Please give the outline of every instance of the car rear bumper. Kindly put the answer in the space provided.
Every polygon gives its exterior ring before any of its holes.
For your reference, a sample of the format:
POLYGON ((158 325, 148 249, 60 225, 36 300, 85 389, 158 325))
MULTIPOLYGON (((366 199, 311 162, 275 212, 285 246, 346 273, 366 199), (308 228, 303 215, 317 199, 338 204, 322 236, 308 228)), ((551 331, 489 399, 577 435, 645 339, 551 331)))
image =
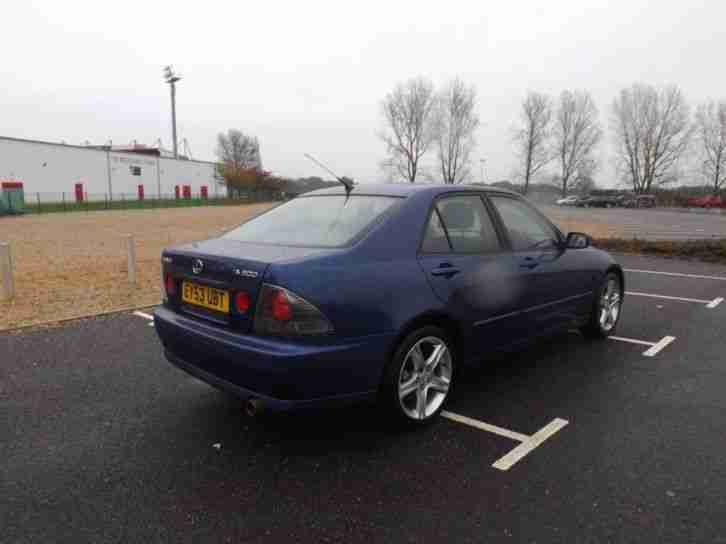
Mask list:
POLYGON ((315 343, 240 334, 177 313, 161 306, 154 313, 154 323, 169 362, 201 380, 243 399, 254 397, 262 401, 269 410, 288 410, 331 403, 355 401, 373 397, 376 393, 383 369, 395 337, 393 333, 346 339, 326 338, 315 343))

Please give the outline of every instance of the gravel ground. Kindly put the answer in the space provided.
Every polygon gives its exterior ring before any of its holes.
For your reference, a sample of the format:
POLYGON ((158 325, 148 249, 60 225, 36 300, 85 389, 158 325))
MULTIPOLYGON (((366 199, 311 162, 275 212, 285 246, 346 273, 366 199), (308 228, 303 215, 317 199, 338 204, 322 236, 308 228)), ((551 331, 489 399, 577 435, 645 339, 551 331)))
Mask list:
POLYGON ((16 296, 12 302, 0 302, 0 330, 134 306, 151 305, 159 301, 160 252, 165 246, 201 239, 219 234, 274 204, 266 203, 257 205, 56 214, 0 218, 0 241, 10 243, 13 260, 16 296), (131 234, 135 239, 137 266, 137 284, 129 288, 127 278, 127 253, 125 236, 131 234))

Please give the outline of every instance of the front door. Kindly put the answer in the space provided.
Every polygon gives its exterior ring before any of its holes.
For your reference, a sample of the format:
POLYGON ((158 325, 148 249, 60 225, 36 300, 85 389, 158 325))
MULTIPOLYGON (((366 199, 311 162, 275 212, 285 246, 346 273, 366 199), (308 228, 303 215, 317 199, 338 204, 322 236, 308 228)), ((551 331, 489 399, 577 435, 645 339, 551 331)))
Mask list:
MULTIPOLYGON (((491 218, 480 196, 474 193, 449 196, 438 200, 429 221, 419 257, 419 261, 433 290, 442 302, 448 314, 465 325, 464 335, 471 338, 464 344, 479 351, 483 348, 507 345, 522 334, 519 321, 511 318, 518 305, 518 300, 524 288, 512 262, 502 255, 502 245, 491 218)), ((477 353, 469 353, 473 358, 477 353)))
POLYGON ((546 218, 524 200, 503 195, 491 195, 490 200, 497 212, 506 231, 512 251, 511 255, 525 289, 520 309, 530 337, 551 329, 563 327, 574 321, 576 315, 581 314, 583 306, 589 306, 592 300, 592 278, 588 271, 580 268, 574 254, 565 250, 559 232, 546 218))

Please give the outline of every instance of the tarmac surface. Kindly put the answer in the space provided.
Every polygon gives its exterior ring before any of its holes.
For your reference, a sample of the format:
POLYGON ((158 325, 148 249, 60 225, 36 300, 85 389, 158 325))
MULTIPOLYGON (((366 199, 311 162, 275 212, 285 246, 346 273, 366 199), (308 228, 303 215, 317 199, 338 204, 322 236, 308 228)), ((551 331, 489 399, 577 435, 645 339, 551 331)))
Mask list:
POLYGON ((403 432, 393 429, 367 405, 323 413, 254 419, 244 416, 240 402, 194 379, 165 362, 154 330, 145 318, 129 313, 81 321, 56 328, 0 335, 0 542, 19 542, 500 542, 726 542, 726 303, 713 302, 726 295, 726 267, 622 255, 628 293, 616 340, 593 342, 569 332, 510 356, 486 359, 486 346, 482 346, 483 368, 464 372, 444 416, 423 431, 403 432), (522 443, 527 453, 506 468, 495 466, 522 443))
POLYGON ((726 213, 704 213, 703 209, 690 212, 680 209, 657 208, 653 209, 612 208, 585 208, 561 206, 541 205, 539 207, 549 218, 557 223, 570 220, 592 223, 612 231, 616 235, 627 239, 636 238, 651 240, 683 240, 717 238, 726 238, 726 213))

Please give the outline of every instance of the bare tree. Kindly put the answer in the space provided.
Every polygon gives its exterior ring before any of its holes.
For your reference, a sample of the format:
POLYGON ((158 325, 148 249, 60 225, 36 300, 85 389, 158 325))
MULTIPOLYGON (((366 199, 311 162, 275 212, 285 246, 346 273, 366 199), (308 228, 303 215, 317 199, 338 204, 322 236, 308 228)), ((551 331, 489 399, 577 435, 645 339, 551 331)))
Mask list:
POLYGON ((438 94, 435 121, 435 135, 437 147, 437 157, 442 180, 446 184, 464 183, 471 173, 471 153, 476 144, 475 137, 475 132, 481 122, 476 111, 476 89, 472 86, 467 86, 460 78, 455 78, 438 94))
POLYGON ((703 158, 702 173, 713 189, 713 193, 717 194, 726 183, 726 99, 718 102, 711 101, 700 105, 696 113, 696 122, 699 135, 701 153, 703 158))
POLYGON ((386 129, 380 136, 387 146, 388 158, 387 163, 402 177, 413 184, 421 170, 420 163, 422 158, 430 148, 435 136, 434 126, 434 111, 436 100, 433 83, 429 79, 418 77, 396 85, 393 91, 386 96, 382 103, 382 108, 386 129))
POLYGON ((229 192, 238 192, 242 190, 258 190, 270 174, 262 175, 260 150, 257 138, 249 136, 236 129, 230 129, 225 133, 219 133, 217 139, 217 147, 216 152, 218 160, 217 169, 219 175, 223 178, 229 192))
POLYGON ((558 180, 563 198, 567 194, 568 190, 575 189, 580 181, 586 178, 591 178, 597 165, 594 156, 594 151, 602 136, 602 130, 599 123, 597 108, 590 94, 586 91, 563 91, 560 96, 554 124, 553 136, 554 140, 554 153, 559 163, 560 171, 558 180))
POLYGON ((523 189, 525 195, 528 191, 530 181, 553 159, 549 143, 552 114, 552 101, 548 95, 531 91, 530 90, 522 104, 521 118, 522 126, 515 136, 521 171, 520 172, 524 182, 523 189))
POLYGON ((621 90, 612 107, 617 162, 620 173, 632 186, 636 193, 649 192, 651 188, 671 182, 676 179, 678 162, 688 147, 691 131, 689 105, 678 87, 671 86, 658 89, 649 85, 635 84, 629 88, 621 90))
POLYGON ((597 189, 597 186, 594 180, 591 176, 583 175, 579 180, 577 184, 577 189, 580 195, 586 196, 592 192, 592 191, 597 189))
POLYGON ((261 168, 260 146, 256 137, 251 137, 236 129, 230 129, 225 133, 219 133, 217 137, 217 147, 216 152, 219 163, 225 167, 237 170, 246 170, 252 168, 261 168))

